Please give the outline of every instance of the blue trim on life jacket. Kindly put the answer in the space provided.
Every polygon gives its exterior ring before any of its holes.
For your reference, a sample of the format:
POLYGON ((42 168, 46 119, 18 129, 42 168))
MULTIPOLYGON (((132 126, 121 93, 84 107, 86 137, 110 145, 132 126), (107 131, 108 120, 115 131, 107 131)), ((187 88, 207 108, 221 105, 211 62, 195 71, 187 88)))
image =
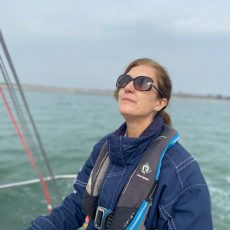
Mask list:
POLYGON ((146 215, 146 211, 148 211, 148 208, 150 204, 145 200, 144 200, 141 205, 136 214, 134 218, 127 228, 125 229, 128 230, 134 230, 138 229, 139 225, 140 227, 141 222, 145 216, 146 215))
POLYGON ((158 180, 160 174, 161 164, 164 156, 168 148, 172 146, 178 141, 179 137, 179 136, 177 133, 168 143, 162 152, 160 156, 160 158, 156 172, 155 179, 156 180, 158 180))

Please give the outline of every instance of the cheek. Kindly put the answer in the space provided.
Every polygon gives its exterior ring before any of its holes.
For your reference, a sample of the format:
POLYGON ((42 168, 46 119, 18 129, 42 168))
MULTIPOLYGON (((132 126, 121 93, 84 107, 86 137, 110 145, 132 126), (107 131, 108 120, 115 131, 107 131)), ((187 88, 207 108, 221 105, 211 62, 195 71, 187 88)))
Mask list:
POLYGON ((140 103, 141 108, 146 111, 146 110, 151 111, 153 111, 155 106, 156 106, 157 101, 156 100, 154 97, 155 96, 150 95, 146 95, 146 97, 141 98, 140 103))

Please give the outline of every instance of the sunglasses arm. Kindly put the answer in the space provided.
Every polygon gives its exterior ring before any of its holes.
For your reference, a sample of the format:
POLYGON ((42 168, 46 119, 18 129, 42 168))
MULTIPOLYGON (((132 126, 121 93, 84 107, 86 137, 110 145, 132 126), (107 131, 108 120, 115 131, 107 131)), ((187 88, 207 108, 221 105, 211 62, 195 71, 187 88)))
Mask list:
POLYGON ((157 91, 161 96, 165 96, 164 95, 153 83, 149 82, 149 84, 151 84, 154 89, 157 90, 157 91))

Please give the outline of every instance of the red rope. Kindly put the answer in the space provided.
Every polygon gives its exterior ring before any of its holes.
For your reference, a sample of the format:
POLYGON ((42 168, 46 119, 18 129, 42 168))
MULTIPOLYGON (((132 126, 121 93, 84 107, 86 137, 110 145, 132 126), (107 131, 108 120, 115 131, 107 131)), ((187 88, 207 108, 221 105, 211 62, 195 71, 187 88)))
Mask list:
POLYGON ((11 120, 13 124, 19 139, 20 139, 22 145, 27 156, 28 157, 31 164, 40 181, 43 191, 46 200, 48 211, 50 212, 52 211, 51 200, 47 185, 39 169, 37 168, 35 159, 27 144, 25 139, 22 133, 12 112, 5 96, 1 87, 0 85, 0 94, 2 98, 7 111, 11 120))

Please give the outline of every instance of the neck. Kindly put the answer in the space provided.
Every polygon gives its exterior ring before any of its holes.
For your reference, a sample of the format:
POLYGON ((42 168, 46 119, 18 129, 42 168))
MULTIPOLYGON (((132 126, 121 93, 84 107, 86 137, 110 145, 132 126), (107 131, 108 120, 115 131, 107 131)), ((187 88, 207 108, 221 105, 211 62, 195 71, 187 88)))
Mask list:
POLYGON ((148 126, 152 123, 153 119, 151 116, 151 119, 139 120, 126 120, 127 127, 126 134, 129 137, 139 137, 148 126))

